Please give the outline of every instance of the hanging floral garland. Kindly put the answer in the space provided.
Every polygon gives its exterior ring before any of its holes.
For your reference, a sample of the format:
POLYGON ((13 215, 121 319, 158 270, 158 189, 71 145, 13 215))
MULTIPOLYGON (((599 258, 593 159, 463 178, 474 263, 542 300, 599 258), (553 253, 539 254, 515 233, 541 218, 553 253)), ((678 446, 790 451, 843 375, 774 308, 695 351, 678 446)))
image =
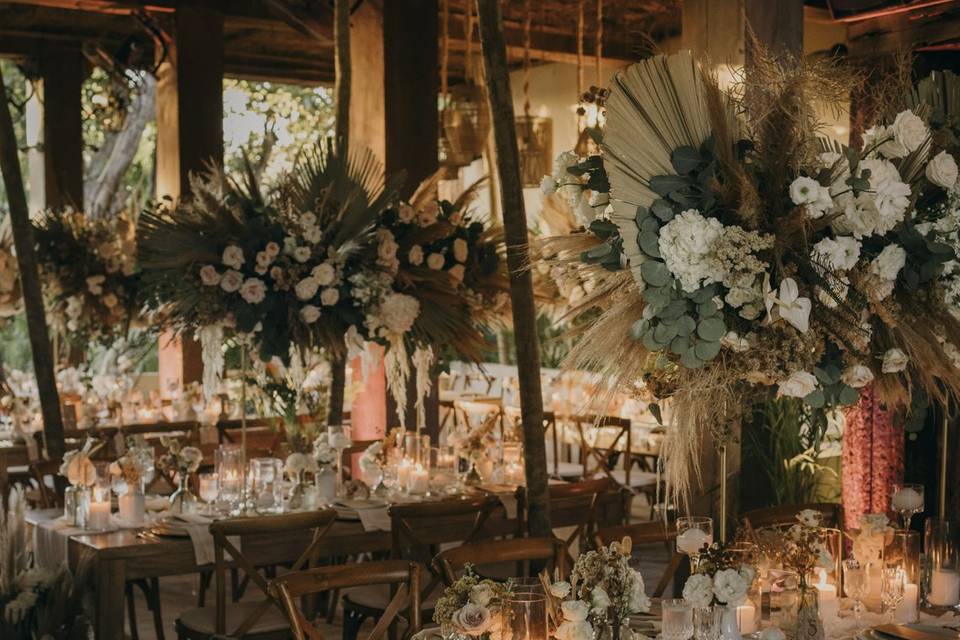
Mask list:
POLYGON ((685 496, 698 469, 700 433, 725 430, 751 387, 776 387, 778 395, 798 397, 814 408, 850 405, 869 382, 886 403, 905 404, 916 387, 935 398, 960 395, 959 324, 945 295, 955 250, 937 231, 956 216, 957 139, 944 118, 931 118, 932 105, 906 86, 890 93, 889 110, 867 133, 859 152, 818 138, 814 101, 838 102, 856 79, 831 63, 779 62, 757 49, 749 77, 727 92, 687 52, 650 58, 617 74, 606 100, 606 123, 600 157, 566 158, 544 187, 571 192, 585 213, 586 231, 558 241, 556 263, 598 283, 578 310, 592 315, 571 358, 572 365, 599 370, 625 390, 641 379, 657 397, 673 397, 671 436, 666 443, 667 481, 673 490, 685 496))

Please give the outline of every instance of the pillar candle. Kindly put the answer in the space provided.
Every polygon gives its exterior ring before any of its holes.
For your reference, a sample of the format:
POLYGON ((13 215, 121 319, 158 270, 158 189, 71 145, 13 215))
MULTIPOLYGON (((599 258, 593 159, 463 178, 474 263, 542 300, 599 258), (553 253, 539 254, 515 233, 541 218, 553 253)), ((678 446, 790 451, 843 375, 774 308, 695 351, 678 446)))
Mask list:
POLYGON ((90 530, 105 530, 111 528, 111 505, 109 501, 98 502, 90 501, 86 524, 86 528, 90 530))
POLYGON ((426 494, 429 490, 429 475, 428 471, 418 464, 409 471, 408 491, 412 494, 426 494))
POLYGON ((823 619, 838 617, 839 611, 839 603, 837 595, 837 588, 833 585, 822 583, 817 585, 818 595, 818 602, 821 615, 823 619))
POLYGON ((738 628, 741 635, 747 635, 756 632, 756 608, 752 603, 748 602, 737 607, 736 613, 738 628))
POLYGON ((895 620, 900 623, 909 623, 918 621, 918 609, 919 589, 917 584, 907 583, 904 590, 904 598, 898 605, 895 612, 895 620))
POLYGON ((960 574, 952 570, 937 569, 932 572, 931 579, 931 590, 927 598, 929 603, 936 606, 952 606, 960 602, 960 574))

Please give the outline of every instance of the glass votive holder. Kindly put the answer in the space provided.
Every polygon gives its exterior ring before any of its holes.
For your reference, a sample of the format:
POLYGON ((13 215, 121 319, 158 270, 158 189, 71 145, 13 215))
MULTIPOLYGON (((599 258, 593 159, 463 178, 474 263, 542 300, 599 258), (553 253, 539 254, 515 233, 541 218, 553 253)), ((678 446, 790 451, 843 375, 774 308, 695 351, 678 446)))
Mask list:
POLYGON ((690 603, 682 599, 666 599, 661 601, 662 620, 661 631, 663 640, 688 640, 692 637, 694 632, 693 609, 690 603))
POLYGON ((799 600, 799 576, 795 572, 777 569, 772 569, 769 576, 770 586, 770 623, 782 629, 792 628, 796 621, 796 617, 799 600))
POLYGON ((260 513, 282 513, 283 503, 282 470, 284 465, 279 458, 256 458, 251 461, 252 493, 256 510, 260 513))
POLYGON ((110 529, 112 524, 111 517, 111 492, 109 483, 103 484, 98 478, 98 482, 92 489, 86 519, 86 530, 102 531, 110 529))
POLYGON ((958 564, 958 534, 960 534, 960 522, 947 520, 929 519, 925 522, 924 532, 925 567, 924 590, 926 604, 936 607, 951 607, 960 603, 960 574, 958 564))
POLYGON ((412 495, 425 495, 429 493, 430 485, 430 473, 429 468, 418 462, 409 467, 406 488, 408 493, 412 495))
POLYGON ((75 485, 71 485, 65 488, 64 499, 64 518, 69 525, 78 527, 85 528, 86 516, 89 500, 89 491, 87 487, 75 485))
POLYGON ((512 593, 506 600, 504 610, 504 622, 507 632, 504 636, 505 639, 516 640, 548 640, 546 598, 544 594, 538 593, 512 593))
POLYGON ((721 635, 721 626, 723 611, 722 607, 708 607, 706 608, 696 608, 693 612, 693 618, 694 636, 695 640, 717 640, 721 635))

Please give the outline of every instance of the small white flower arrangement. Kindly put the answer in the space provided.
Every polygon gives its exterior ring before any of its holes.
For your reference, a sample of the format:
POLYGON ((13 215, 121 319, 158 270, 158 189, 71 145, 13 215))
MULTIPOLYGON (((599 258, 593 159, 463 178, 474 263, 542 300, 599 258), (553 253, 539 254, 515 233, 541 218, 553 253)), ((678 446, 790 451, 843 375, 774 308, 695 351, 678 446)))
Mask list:
POLYGON ((689 577, 683 589, 683 597, 695 608, 708 608, 715 605, 730 607, 738 606, 745 600, 756 575, 756 569, 750 565, 741 563, 739 557, 732 553, 720 543, 714 543, 698 557, 697 572, 689 577))
POLYGON ((442 595, 437 601, 434 612, 434 622, 440 625, 445 637, 465 636, 485 640, 500 640, 502 636, 502 623, 501 604, 511 585, 499 583, 477 576, 471 565, 466 565, 463 576, 445 589, 442 595))

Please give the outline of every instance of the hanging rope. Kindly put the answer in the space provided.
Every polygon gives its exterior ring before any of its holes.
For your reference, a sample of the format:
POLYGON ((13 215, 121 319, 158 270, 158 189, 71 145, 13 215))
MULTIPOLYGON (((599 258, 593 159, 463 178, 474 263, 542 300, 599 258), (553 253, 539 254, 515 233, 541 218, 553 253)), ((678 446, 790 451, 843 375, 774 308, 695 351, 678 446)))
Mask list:
POLYGON ((578 0, 577 44, 577 107, 576 112, 577 132, 583 131, 583 122, 584 110, 581 103, 584 92, 583 82, 584 78, 584 46, 585 24, 585 11, 584 0, 578 0))
POLYGON ((595 83, 598 88, 602 86, 602 73, 601 69, 602 55, 603 27, 603 0, 597 0, 597 11, 596 16, 597 20, 596 43, 596 60, 595 83))

